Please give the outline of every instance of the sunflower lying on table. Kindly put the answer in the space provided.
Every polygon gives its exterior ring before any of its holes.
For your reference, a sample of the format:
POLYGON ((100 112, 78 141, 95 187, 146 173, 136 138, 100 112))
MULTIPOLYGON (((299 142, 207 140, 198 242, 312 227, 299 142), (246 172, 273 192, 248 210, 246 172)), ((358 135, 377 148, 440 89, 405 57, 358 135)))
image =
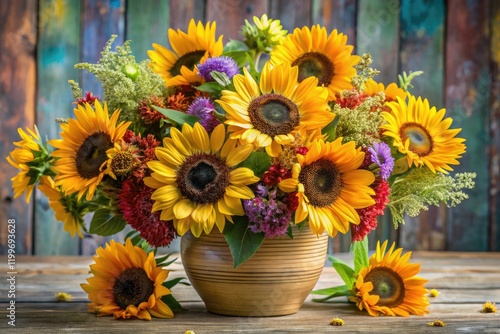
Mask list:
POLYGON ((352 269, 334 261, 340 272, 349 272, 345 286, 317 292, 328 297, 347 296, 371 315, 420 315, 427 312, 425 280, 415 277, 419 266, 408 263, 409 256, 391 247, 385 256, 386 243, 378 247, 375 255, 368 261, 365 237, 377 227, 377 218, 389 209, 397 228, 406 215, 415 216, 429 205, 456 205, 468 197, 462 190, 474 187, 474 173, 448 174, 464 153, 466 146, 443 109, 438 110, 425 99, 414 97, 408 91, 414 72, 387 86, 372 79, 379 73, 370 67, 371 55, 353 55, 353 46, 347 44, 347 36, 335 30, 330 33, 319 25, 297 29, 288 35, 279 22, 264 16, 242 26, 243 41, 230 41, 224 45, 221 36, 216 37, 216 22, 190 22, 187 31, 168 29, 170 49, 155 43, 148 53, 150 60, 137 63, 130 50, 130 42, 111 50, 115 35, 107 44, 97 64, 80 63, 74 67, 93 73, 102 83, 104 95, 102 100, 88 92, 84 95, 76 82, 70 81, 75 101, 74 118, 61 119, 61 138, 43 142, 37 129, 18 130, 22 139, 7 159, 20 173, 12 179, 15 198, 26 192, 27 202, 35 186, 48 197, 50 206, 71 236, 87 234, 112 235, 130 225, 134 231, 123 245, 114 241, 100 249, 91 270, 94 275, 82 286, 92 301, 91 310, 101 315, 112 314, 118 318, 138 317, 144 319, 172 316, 171 308, 178 305, 168 289, 180 281, 164 282, 167 275, 150 249, 169 245, 175 237, 190 233, 197 237, 217 230, 226 235, 230 248, 242 251, 234 262, 235 268, 251 257, 266 238, 282 237, 292 233, 291 226, 308 224, 313 234, 351 233, 356 255, 366 266, 352 269), (94 212, 90 225, 84 222, 83 215, 94 212), (262 63, 261 54, 268 54, 269 60, 262 63))

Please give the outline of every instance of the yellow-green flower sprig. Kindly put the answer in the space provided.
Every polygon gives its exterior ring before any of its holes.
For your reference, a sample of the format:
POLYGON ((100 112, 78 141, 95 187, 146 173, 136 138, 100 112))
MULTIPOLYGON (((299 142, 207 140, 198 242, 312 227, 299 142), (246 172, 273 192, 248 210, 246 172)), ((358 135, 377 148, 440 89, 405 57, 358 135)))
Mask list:
POLYGON ((375 76, 381 72, 372 68, 371 65, 373 61, 371 54, 367 53, 361 55, 361 59, 355 67, 357 71, 357 75, 352 78, 351 82, 354 88, 359 91, 364 91, 366 81, 367 81, 375 76))
POLYGON ((248 47, 249 49, 254 50, 258 54, 271 52, 273 48, 280 44, 284 39, 288 30, 284 30, 281 24, 280 20, 271 19, 265 14, 260 18, 253 16, 253 25, 247 20, 245 20, 245 24, 242 28, 242 33, 244 37, 244 42, 248 47))

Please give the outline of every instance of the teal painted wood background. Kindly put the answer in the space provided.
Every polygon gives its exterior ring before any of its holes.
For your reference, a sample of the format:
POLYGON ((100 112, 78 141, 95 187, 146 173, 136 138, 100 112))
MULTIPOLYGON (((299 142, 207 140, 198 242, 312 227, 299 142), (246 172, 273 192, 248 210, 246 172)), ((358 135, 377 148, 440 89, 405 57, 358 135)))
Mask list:
MULTIPOLYGON (((423 70, 426 74, 414 80, 414 93, 428 98, 438 108, 446 107, 448 114, 454 118, 454 126, 463 128, 461 135, 467 139, 468 152, 461 161, 458 171, 474 171, 478 173, 476 188, 470 192, 471 199, 455 209, 434 208, 408 221, 396 231, 385 218, 370 238, 372 246, 376 239, 390 239, 409 249, 491 251, 500 251, 500 3, 493 0, 244 0, 18 0, 0 2, 0 135, 0 156, 5 157, 13 148, 12 141, 17 140, 17 128, 38 124, 41 134, 56 137, 58 130, 53 118, 72 116, 71 93, 66 80, 73 79, 80 81, 84 90, 100 95, 101 89, 94 76, 74 70, 73 64, 82 61, 96 62, 105 43, 113 33, 118 35, 117 44, 130 39, 137 60, 145 59, 153 41, 168 46, 167 33, 168 27, 186 30, 189 19, 217 21, 217 33, 225 35, 225 41, 239 37, 239 29, 245 20, 266 13, 273 18, 280 19, 285 29, 289 30, 306 25, 317 24, 346 33, 358 54, 370 52, 375 59, 374 67, 382 71, 377 79, 385 84, 395 81, 402 71, 423 70)), ((88 236, 82 240, 70 237, 54 219, 46 199, 37 192, 28 206, 22 197, 14 200, 10 180, 16 172, 5 160, 0 159, 0 253, 6 253, 7 219, 16 219, 17 254, 90 254, 107 239, 88 236)), ((333 251, 348 250, 349 237, 337 237, 332 242, 333 251)))

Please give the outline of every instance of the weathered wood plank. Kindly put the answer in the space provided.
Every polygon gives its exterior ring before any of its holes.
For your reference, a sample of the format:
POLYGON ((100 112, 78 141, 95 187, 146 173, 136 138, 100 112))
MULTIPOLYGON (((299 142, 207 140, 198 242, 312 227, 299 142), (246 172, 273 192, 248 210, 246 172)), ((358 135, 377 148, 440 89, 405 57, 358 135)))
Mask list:
POLYGON ((312 0, 312 24, 319 24, 326 27, 328 32, 330 32, 335 29, 347 35, 348 37, 348 44, 354 45, 356 40, 356 22, 357 2, 354 0, 312 0))
POLYGON ((311 0, 269 0, 269 12, 268 16, 274 19, 279 19, 284 29, 288 30, 289 33, 293 33, 294 28, 300 28, 311 25, 311 13, 312 5, 311 0))
POLYGON ((241 28, 246 18, 249 22, 253 22, 253 17, 255 16, 260 17, 267 12, 268 0, 240 0, 236 1, 232 0, 207 0, 206 21, 217 21, 217 35, 224 35, 224 43, 225 43, 232 39, 241 39, 241 28))
POLYGON ((198 21, 205 21, 206 5, 206 0, 189 0, 177 1, 173 0, 175 1, 170 1, 170 28, 176 29, 180 29, 186 32, 190 20, 193 19, 197 22, 198 21))
MULTIPOLYGON (((424 75, 413 80, 415 88, 411 90, 412 95, 421 96, 428 99, 431 106, 435 106, 439 109, 444 107, 444 36, 446 11, 444 0, 434 1, 431 6, 427 1, 421 0, 401 1, 401 29, 400 52, 399 58, 400 64, 399 72, 420 70, 424 71, 424 75)), ((410 249, 428 249, 431 245, 431 239, 433 249, 444 249, 445 231, 444 219, 439 216, 439 208, 433 207, 429 211, 421 213, 420 217, 406 219, 406 224, 399 228, 401 246, 410 249)))
POLYGON ((358 0, 356 39, 357 54, 370 53, 374 60, 372 67, 382 72, 374 78, 377 81, 386 84, 397 82, 398 66, 399 36, 399 21, 400 7, 399 0, 358 0))
POLYGON ((447 245, 449 250, 488 250, 489 200, 488 190, 489 182, 489 171, 488 167, 490 158, 486 149, 490 144, 491 139, 488 135, 488 123, 491 116, 489 109, 490 93, 490 76, 488 59, 485 55, 489 54, 489 1, 485 0, 472 2, 461 0, 454 1, 452 6, 448 6, 447 34, 446 53, 448 55, 446 65, 446 104, 448 115, 454 118, 453 128, 462 128, 459 137, 466 138, 467 152, 460 161, 460 165, 454 170, 459 171, 473 171, 477 173, 476 186, 473 190, 468 191, 470 198, 459 206, 450 210, 447 219, 447 245))
MULTIPOLYGON (((37 125, 41 133, 49 138, 59 138, 60 127, 55 121, 56 117, 62 118, 73 117, 73 102, 72 93, 67 81, 71 78, 78 78, 78 72, 74 68, 74 64, 79 61, 80 29, 80 0, 41 0, 39 4, 39 32, 37 64, 38 83, 37 88, 37 108, 36 113, 37 125)), ((37 191, 36 195, 34 233, 34 254, 38 255, 71 254, 79 254, 80 248, 80 241, 78 237, 72 238, 63 228, 63 223, 56 220, 46 198, 42 193, 37 191)))
POLYGON ((170 7, 168 1, 158 0, 150 0, 148 1, 128 1, 126 15, 126 40, 131 40, 131 47, 134 55, 138 62, 144 59, 148 59, 147 51, 152 49, 152 43, 157 43, 161 45, 168 45, 167 30, 170 24, 170 7))
POLYGON ((7 227, 9 219, 14 219, 16 223, 16 254, 32 254, 32 204, 26 204, 25 195, 13 200, 13 191, 10 179, 18 173, 4 158, 14 149, 13 141, 19 141, 18 128, 33 128, 34 121, 36 78, 36 50, 37 0, 27 0, 25 1, 0 1, 0 65, 1 69, 0 74, 0 157, 0 215, 0 254, 6 254, 8 233, 7 227))
POLYGON ((500 131, 497 130, 500 128, 500 3, 497 1, 491 1, 491 11, 490 15, 491 25, 490 46, 492 79, 491 84, 491 119, 490 131, 492 142, 490 156, 490 176, 491 178, 489 186, 490 194, 490 205, 491 217, 489 231, 490 241, 489 239, 490 250, 496 251, 500 251, 500 131))

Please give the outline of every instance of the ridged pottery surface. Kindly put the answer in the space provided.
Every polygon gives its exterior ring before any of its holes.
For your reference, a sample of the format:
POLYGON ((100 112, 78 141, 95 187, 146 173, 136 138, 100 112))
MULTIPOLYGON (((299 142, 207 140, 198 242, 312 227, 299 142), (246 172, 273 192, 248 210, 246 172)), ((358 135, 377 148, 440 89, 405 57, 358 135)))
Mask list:
POLYGON ((294 232, 294 238, 284 237, 277 239, 266 239, 253 257, 234 270, 229 248, 223 235, 214 231, 208 236, 203 234, 200 238, 196 238, 189 233, 183 236, 181 242, 181 256, 184 267, 189 280, 204 302, 209 312, 223 315, 242 316, 275 316, 292 314, 297 312, 317 282, 325 264, 328 242, 328 235, 317 236, 311 233, 307 227, 300 232, 294 232))

